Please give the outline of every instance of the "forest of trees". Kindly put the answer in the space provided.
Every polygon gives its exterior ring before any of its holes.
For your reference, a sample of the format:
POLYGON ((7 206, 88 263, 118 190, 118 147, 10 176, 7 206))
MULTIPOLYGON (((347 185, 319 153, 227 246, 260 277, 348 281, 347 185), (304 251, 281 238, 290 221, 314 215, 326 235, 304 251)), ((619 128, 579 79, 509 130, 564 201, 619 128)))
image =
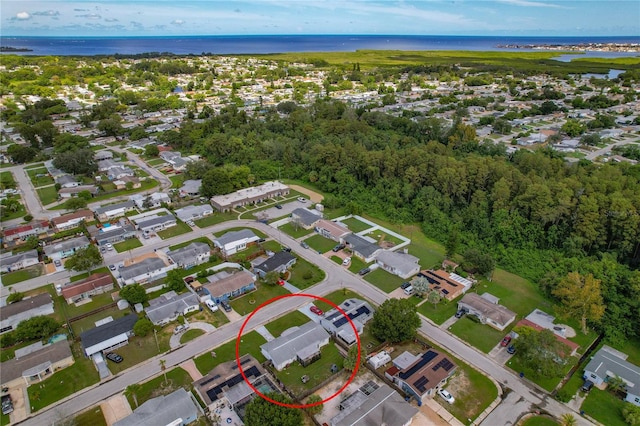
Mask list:
POLYGON ((471 247, 492 254, 500 266, 536 282, 547 296, 553 299, 553 290, 568 273, 574 271, 592 275, 601 282, 606 311, 598 328, 613 339, 639 334, 636 320, 640 315, 640 212, 640 167, 627 164, 596 165, 584 160, 570 166, 553 151, 543 149, 535 153, 522 150, 511 156, 506 156, 504 147, 480 144, 473 127, 457 122, 450 127, 434 117, 418 121, 350 108, 339 102, 321 100, 308 109, 297 108, 288 115, 268 114, 264 120, 253 119, 231 107, 203 123, 185 122, 179 131, 166 132, 162 137, 180 151, 200 153, 217 167, 206 172, 214 176, 241 166, 245 177, 249 172, 258 182, 281 177, 306 180, 331 195, 325 201, 328 207, 345 206, 350 212, 362 212, 398 223, 420 223, 427 236, 444 243, 453 231, 460 235, 460 253, 471 247))

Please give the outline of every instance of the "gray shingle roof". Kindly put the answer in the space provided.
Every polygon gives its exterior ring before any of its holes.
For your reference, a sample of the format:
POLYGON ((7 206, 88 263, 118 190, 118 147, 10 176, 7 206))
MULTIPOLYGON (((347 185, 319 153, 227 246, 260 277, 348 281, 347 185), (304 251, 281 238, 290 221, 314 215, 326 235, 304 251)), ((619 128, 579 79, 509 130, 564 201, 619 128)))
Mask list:
POLYGON ((130 415, 114 423, 113 426, 137 426, 141 425, 154 426, 163 426, 171 423, 175 420, 181 418, 185 421, 197 416, 198 411, 193 401, 185 389, 181 388, 168 395, 152 398, 141 405, 130 415))
POLYGON ((129 200, 124 202, 113 204, 95 209, 94 212, 99 215, 108 212, 116 210, 122 208, 133 208, 135 207, 135 203, 133 201, 129 200))
POLYGON ((154 257, 152 258, 148 258, 129 266, 120 269, 120 274, 123 279, 127 280, 146 273, 156 271, 160 269, 166 267, 164 263, 160 258, 154 257))
POLYGON ((138 315, 130 314, 115 320, 94 328, 82 333, 80 336, 82 342, 83 348, 87 348, 124 333, 132 331, 134 325, 138 319, 138 315))
POLYGON ((82 236, 80 237, 74 238, 67 240, 51 245, 45 246, 44 251, 48 256, 58 252, 67 251, 84 247, 88 246, 90 243, 87 237, 82 236))
POLYGON ((164 294, 155 299, 149 301, 149 308, 146 309, 146 314, 153 323, 159 322, 174 316, 176 312, 183 312, 186 308, 199 304, 198 297, 195 295, 189 292, 178 295, 173 291, 164 294))
POLYGON ((304 208, 298 208, 292 211, 292 217, 297 217, 297 220, 305 226, 310 226, 317 222, 317 221, 321 219, 321 216, 308 209, 304 208))
POLYGON ((40 293, 38 295, 21 300, 21 301, 12 303, 2 307, 0 310, 0 320, 5 320, 19 313, 38 308, 45 305, 53 303, 50 293, 40 293))
POLYGON ((269 354, 275 366, 277 366, 289 360, 295 359, 298 353, 311 347, 313 348, 317 347, 319 343, 327 339, 329 335, 322 326, 312 321, 309 321, 301 326, 296 330, 288 334, 279 337, 262 345, 261 348, 269 354))
POLYGON ((1 257, 0 262, 4 265, 11 265, 17 262, 22 261, 26 259, 38 259, 38 253, 36 249, 30 250, 13 255, 1 257))
POLYGON ((193 206, 187 206, 183 208, 179 209, 174 212, 179 219, 183 221, 187 221, 193 219, 194 217, 198 217, 202 216, 206 212, 213 212, 213 208, 209 205, 197 205, 193 206))
POLYGON ((401 253, 383 250, 376 256, 376 259, 385 264, 398 270, 402 274, 407 274, 413 271, 418 263, 419 259, 415 256, 408 254, 401 253))
MULTIPOLYGON (((606 346, 599 350, 595 354, 585 368, 585 371, 589 371, 597 374, 600 378, 604 379, 608 376, 616 375, 622 378, 626 381, 633 384, 633 388, 637 390, 637 386, 640 386, 640 368, 606 350, 606 346)), ((634 390, 633 395, 640 393, 640 392, 634 390)))
POLYGON ((179 249, 167 252, 167 256, 175 263, 180 265, 192 263, 192 262, 198 255, 203 254, 210 252, 210 248, 207 244, 200 242, 193 242, 187 246, 179 249))
POLYGON ((99 242, 112 239, 112 238, 122 236, 136 231, 132 226, 127 224, 121 227, 108 227, 106 232, 98 232, 95 236, 96 242, 99 242))
POLYGON ((362 237, 358 235, 354 234, 349 234, 344 239, 350 246, 352 250, 361 254, 367 258, 374 254, 377 250, 381 250, 379 246, 373 243, 368 241, 362 237))
POLYGON ((288 252, 284 251, 281 251, 276 253, 270 257, 262 263, 254 267, 266 273, 276 270, 280 267, 287 264, 296 258, 288 252))
POLYGON ((9 382, 22 376, 23 372, 37 366, 47 363, 53 364, 72 356, 69 343, 66 339, 49 345, 45 346, 38 350, 30 353, 26 355, 9 360, 2 363, 2 383, 4 384, 9 382))
POLYGON ((249 238, 256 237, 255 233, 249 229, 243 229, 241 230, 228 232, 221 236, 215 239, 219 244, 224 246, 225 245, 232 242, 249 238))
POLYGON ((176 218, 173 215, 169 214, 167 215, 141 219, 136 221, 136 225, 141 229, 149 228, 158 225, 172 222, 176 222, 176 218))

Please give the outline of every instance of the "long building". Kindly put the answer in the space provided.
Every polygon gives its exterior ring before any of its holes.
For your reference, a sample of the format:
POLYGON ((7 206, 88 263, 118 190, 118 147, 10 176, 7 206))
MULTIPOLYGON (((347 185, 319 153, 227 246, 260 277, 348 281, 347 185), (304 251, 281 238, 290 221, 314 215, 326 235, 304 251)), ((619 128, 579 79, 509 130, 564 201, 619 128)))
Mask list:
POLYGON ((258 203, 268 199, 289 194, 289 187, 277 181, 270 181, 258 186, 242 189, 232 193, 224 195, 218 195, 211 198, 211 203, 214 208, 221 212, 229 211, 237 207, 258 203))

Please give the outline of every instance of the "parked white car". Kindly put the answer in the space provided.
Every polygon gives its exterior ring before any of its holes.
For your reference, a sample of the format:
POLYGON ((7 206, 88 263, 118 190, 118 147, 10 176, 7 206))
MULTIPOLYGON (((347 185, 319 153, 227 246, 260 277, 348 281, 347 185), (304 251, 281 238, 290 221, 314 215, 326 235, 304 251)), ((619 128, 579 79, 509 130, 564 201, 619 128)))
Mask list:
POLYGON ((185 325, 178 325, 174 330, 174 334, 178 334, 185 331, 189 328, 189 325, 183 324, 185 325))
POLYGON ((209 299, 210 300, 206 300, 205 304, 212 312, 216 312, 219 308, 217 305, 213 300, 209 299))
POLYGON ((455 402, 455 398, 447 391, 443 389, 439 389, 438 392, 438 393, 444 400, 450 404, 452 404, 455 402))
POLYGON ((351 257, 348 257, 344 259, 342 263, 343 266, 348 266, 351 262, 351 257))

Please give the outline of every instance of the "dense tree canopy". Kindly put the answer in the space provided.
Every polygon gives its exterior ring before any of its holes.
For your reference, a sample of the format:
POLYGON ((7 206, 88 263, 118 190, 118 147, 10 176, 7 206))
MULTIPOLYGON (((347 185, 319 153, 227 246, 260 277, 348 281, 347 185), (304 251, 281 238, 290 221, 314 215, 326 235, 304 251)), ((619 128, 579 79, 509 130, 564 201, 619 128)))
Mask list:
POLYGON ((102 263, 102 256, 97 246, 91 244, 87 247, 76 251, 73 255, 69 257, 65 263, 65 268, 76 271, 89 271, 98 265, 102 263))
POLYGON ((414 304, 409 299, 397 299, 393 298, 385 301, 375 312, 370 327, 374 336, 381 341, 387 341, 393 343, 401 342, 415 337, 417 330, 421 323, 414 304))
MULTIPOLYGON (((267 425, 290 426, 298 426, 303 423, 302 418, 302 412, 298 409, 288 408, 275 404, 260 397, 255 397, 246 407, 246 412, 244 422, 247 426, 263 426, 267 425)), ((291 400, 284 395, 277 393, 270 393, 266 395, 272 399, 279 402, 291 404, 291 400)))
POLYGON ((125 300, 131 304, 142 303, 146 302, 148 299, 148 295, 143 287, 139 284, 133 284, 131 285, 127 285, 120 290, 119 294, 121 298, 125 300))
POLYGON ((517 350, 517 355, 522 362, 524 366, 535 372, 538 376, 547 377, 557 377, 562 376, 564 360, 569 354, 570 349, 556 339, 555 334, 551 331, 547 329, 538 331, 530 327, 523 326, 513 329, 518 334, 518 338, 514 340, 514 345, 517 350))

